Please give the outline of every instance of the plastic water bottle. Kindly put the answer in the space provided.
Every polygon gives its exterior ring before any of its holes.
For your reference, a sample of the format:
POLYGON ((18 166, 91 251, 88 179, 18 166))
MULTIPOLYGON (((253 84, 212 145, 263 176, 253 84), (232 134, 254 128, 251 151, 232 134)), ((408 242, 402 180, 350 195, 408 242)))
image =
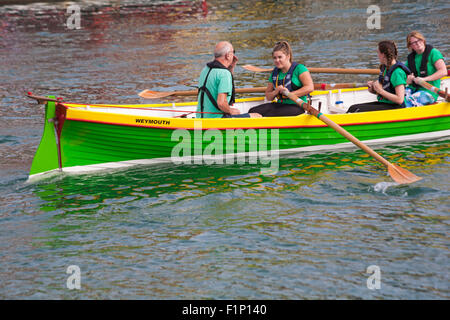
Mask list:
POLYGON ((337 109, 335 109, 337 113, 344 113, 346 112, 344 108, 343 101, 337 100, 335 103, 335 108, 337 109))

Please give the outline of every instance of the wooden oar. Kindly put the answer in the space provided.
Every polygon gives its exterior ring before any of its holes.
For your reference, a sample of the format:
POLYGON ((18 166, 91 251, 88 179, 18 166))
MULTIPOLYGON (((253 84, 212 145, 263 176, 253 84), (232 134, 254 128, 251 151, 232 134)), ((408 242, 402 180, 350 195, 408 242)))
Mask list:
MULTIPOLYGON (((381 70, 377 69, 354 69, 334 68, 314 68, 312 67, 307 69, 311 73, 325 73, 346 74, 379 74, 381 70)), ((247 70, 254 72, 270 72, 274 69, 272 68, 262 68, 251 65, 243 65, 242 67, 247 70)), ((445 67, 447 67, 448 70, 450 67, 450 65, 449 65, 445 67)), ((449 71, 449 76, 450 74, 450 69, 449 71)))
POLYGON ((394 181, 400 184, 412 183, 423 179, 406 170, 396 165, 391 163, 377 153, 359 140, 340 126, 331 120, 307 103, 304 102, 295 95, 287 91, 283 94, 290 99, 294 101, 301 107, 313 115, 340 134, 367 153, 386 166, 391 177, 394 181))
MULTIPOLYGON (((374 74, 378 75, 381 71, 378 69, 353 69, 333 68, 308 68, 308 71, 312 73, 325 73, 348 74, 374 74)), ((242 67, 247 70, 254 72, 270 72, 274 69, 272 68, 262 68, 251 65, 243 65, 242 67)))
POLYGON ((450 102, 450 95, 449 97, 447 87, 445 91, 441 90, 438 88, 430 84, 422 79, 416 79, 418 80, 418 84, 423 87, 438 94, 439 96, 443 97, 446 101, 450 102))
MULTIPOLYGON (((170 96, 195 96, 199 93, 197 90, 181 91, 170 91, 162 92, 158 91, 144 90, 138 94, 140 97, 148 99, 155 99, 162 98, 170 96)), ((327 84, 324 83, 320 84, 314 84, 314 90, 328 90, 348 88, 366 87, 368 85, 364 83, 343 83, 327 84)), ((267 87, 254 87, 252 88, 240 88, 236 89, 236 93, 264 93, 267 87)))
MULTIPOLYGON (((145 90, 137 94, 143 98, 149 99, 153 99, 162 98, 174 95, 179 96, 195 96, 198 94, 198 90, 178 91, 172 91, 162 92, 147 90, 145 90)), ((261 93, 265 92, 266 88, 267 87, 255 87, 251 88, 240 88, 236 89, 236 93, 261 93)))
POLYGON ((367 83, 339 83, 327 84, 323 83, 321 84, 314 84, 314 89, 317 90, 331 90, 335 89, 354 88, 367 87, 367 83))

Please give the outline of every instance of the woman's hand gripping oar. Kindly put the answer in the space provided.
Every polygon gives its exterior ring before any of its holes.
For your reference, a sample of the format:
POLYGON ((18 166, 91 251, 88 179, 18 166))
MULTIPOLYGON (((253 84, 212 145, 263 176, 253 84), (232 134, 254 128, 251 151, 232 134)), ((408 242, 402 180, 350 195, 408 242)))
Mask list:
POLYGON ((394 181, 400 184, 406 184, 415 182, 421 180, 422 178, 415 175, 407 170, 400 167, 396 165, 391 163, 377 153, 359 140, 340 126, 331 120, 307 103, 300 99, 294 94, 286 90, 283 94, 295 102, 306 111, 313 115, 330 127, 374 158, 386 166, 391 177, 394 181))
POLYGON ((415 83, 418 84, 423 87, 436 93, 447 101, 450 102, 450 95, 448 94, 448 90, 446 87, 445 91, 438 88, 430 84, 424 80, 420 78, 415 78, 415 83))

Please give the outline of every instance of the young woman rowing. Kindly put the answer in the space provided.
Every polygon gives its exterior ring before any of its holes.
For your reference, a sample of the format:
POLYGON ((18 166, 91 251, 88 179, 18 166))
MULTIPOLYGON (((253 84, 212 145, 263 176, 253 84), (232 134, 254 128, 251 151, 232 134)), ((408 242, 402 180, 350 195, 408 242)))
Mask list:
POLYGON ((276 98, 276 102, 267 103, 254 107, 249 110, 250 113, 258 113, 265 117, 294 116, 304 113, 303 108, 299 107, 296 103, 288 98, 283 96, 282 93, 286 89, 302 99, 303 101, 307 102, 306 96, 314 90, 313 82, 310 73, 304 65, 292 61, 292 51, 290 46, 287 41, 282 41, 275 44, 272 52, 272 56, 275 67, 271 73, 265 94, 268 101, 272 101, 276 98))
POLYGON ((441 78, 447 75, 447 68, 445 64, 443 56, 440 51, 430 45, 426 44, 426 39, 419 31, 413 31, 406 37, 407 48, 412 52, 408 55, 408 59, 406 64, 412 73, 407 79, 408 86, 406 89, 406 96, 405 101, 406 107, 412 107, 430 104, 435 102, 438 97, 438 94, 420 86, 418 84, 421 79, 438 88, 440 88, 441 78))
POLYGON ((380 41, 378 45, 377 51, 380 64, 380 73, 378 81, 368 81, 368 88, 370 93, 377 94, 377 101, 373 102, 352 105, 347 112, 349 113, 395 109, 405 107, 404 101, 405 95, 405 87, 407 83, 407 74, 411 74, 409 70, 403 63, 397 61, 398 50, 394 41, 380 41))

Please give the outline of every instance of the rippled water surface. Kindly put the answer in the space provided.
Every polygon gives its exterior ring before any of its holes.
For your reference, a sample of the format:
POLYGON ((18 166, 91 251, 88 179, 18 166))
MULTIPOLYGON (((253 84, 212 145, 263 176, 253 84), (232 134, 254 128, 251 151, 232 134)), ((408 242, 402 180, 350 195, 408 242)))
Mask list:
MULTIPOLYGON (((119 298, 176 299, 450 299, 449 284, 449 140, 421 142, 375 148, 386 158, 424 178, 415 184, 401 186, 392 184, 384 168, 362 152, 354 149, 326 153, 294 155, 281 159, 279 172, 272 175, 261 175, 259 165, 186 166, 169 164, 153 165, 87 175, 58 175, 27 185, 28 170, 42 133, 43 108, 24 97, 25 92, 63 96, 68 101, 102 103, 144 103, 136 94, 142 89, 171 90, 192 89, 204 64, 210 60, 214 43, 225 39, 233 42, 241 63, 269 67, 271 49, 275 41, 286 39, 293 45, 295 59, 313 67, 373 68, 377 66, 376 43, 384 39, 397 40, 401 60, 406 60, 405 36, 411 29, 418 29, 447 57, 450 50, 448 35, 450 4, 446 1, 420 2, 402 1, 380 1, 382 30, 368 30, 366 26, 368 1, 170 1, 74 1, 81 7, 81 29, 70 30, 65 25, 68 16, 65 2, 3 1, 0 7, 0 224, 0 298, 25 299, 119 298), (78 265, 81 272, 81 290, 69 290, 66 285, 69 265, 78 265), (369 290, 367 267, 377 265, 381 271, 381 290, 369 290)), ((237 87, 265 85, 267 75, 250 73, 238 66, 235 77, 237 87)), ((366 81, 367 76, 315 74, 313 80, 331 82, 366 81)))

